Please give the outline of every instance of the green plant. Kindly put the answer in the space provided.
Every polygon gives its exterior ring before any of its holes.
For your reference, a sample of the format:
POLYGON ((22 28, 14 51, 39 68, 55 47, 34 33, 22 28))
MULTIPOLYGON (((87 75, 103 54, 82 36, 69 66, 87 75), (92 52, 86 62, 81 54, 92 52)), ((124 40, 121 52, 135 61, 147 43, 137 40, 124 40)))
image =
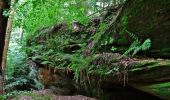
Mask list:
POLYGON ((24 65, 25 59, 25 52, 21 50, 23 46, 19 45, 19 41, 21 39, 17 37, 18 30, 17 32, 17 30, 13 30, 12 37, 11 35, 11 40, 9 44, 8 52, 7 57, 7 66, 5 70, 5 78, 6 82, 5 80, 6 85, 5 87, 6 91, 8 91, 12 89, 16 86, 19 85, 23 85, 27 83, 28 82, 27 78, 28 77, 24 75, 27 73, 27 69, 25 63, 24 65), (20 74, 22 73, 23 75, 20 74), (26 70, 23 70, 24 69, 26 70))
POLYGON ((0 96, 0 100, 9 100, 7 99, 12 98, 22 93, 20 92, 22 91, 13 91, 5 94, 1 95, 0 96))
POLYGON ((117 50, 117 48, 113 46, 112 45, 111 51, 113 52, 117 50))
POLYGON ((144 51, 148 50, 151 46, 151 40, 149 38, 147 39, 142 43, 135 34, 132 33, 125 29, 124 31, 128 33, 127 34, 135 41, 130 45, 129 49, 123 54, 126 55, 131 54, 132 56, 136 55, 139 51, 144 51))
POLYGON ((148 50, 151 46, 151 40, 150 39, 146 39, 141 45, 141 42, 138 40, 134 41, 130 46, 128 50, 123 54, 126 55, 127 55, 131 53, 132 56, 136 55, 139 51, 143 51, 148 50))
POLYGON ((25 96, 23 97, 27 96, 30 97, 34 100, 49 100, 53 99, 49 96, 41 95, 43 96, 37 96, 35 92, 27 91, 13 91, 6 94, 2 95, 0 95, 0 100, 6 100, 10 99, 19 100, 20 97, 25 96))
POLYGON ((32 88, 36 89, 40 89, 41 87, 36 79, 36 75, 32 76, 34 75, 32 74, 37 74, 36 70, 37 72, 36 66, 32 67, 27 64, 27 60, 25 50, 22 46, 23 46, 20 41, 20 37, 18 37, 18 29, 14 30, 13 29, 11 39, 9 45, 7 59, 7 66, 5 70, 5 89, 7 92, 10 91, 15 91, 16 89, 20 89, 22 90, 32 88), (27 86, 27 88, 19 88, 21 87, 25 87, 23 86, 27 86))
POLYGON ((87 11, 86 10, 86 6, 84 6, 86 3, 86 1, 80 0, 58 0, 41 0, 37 1, 33 0, 28 0, 24 1, 16 3, 15 7, 16 15, 14 21, 14 26, 17 27, 22 27, 24 30, 26 34, 25 35, 26 39, 27 39, 35 33, 40 28, 49 26, 54 25, 54 24, 63 22, 71 24, 73 20, 75 20, 80 22, 83 24, 87 24, 87 23, 89 19, 86 15, 87 11))

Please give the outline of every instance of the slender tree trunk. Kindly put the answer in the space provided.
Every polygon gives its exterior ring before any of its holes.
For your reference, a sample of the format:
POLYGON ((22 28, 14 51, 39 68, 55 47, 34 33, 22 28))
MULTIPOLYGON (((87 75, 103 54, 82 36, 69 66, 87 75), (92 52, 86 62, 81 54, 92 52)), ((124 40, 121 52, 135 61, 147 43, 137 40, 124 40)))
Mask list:
POLYGON ((8 18, 4 16, 3 17, 3 13, 4 9, 9 9, 9 6, 7 1, 9 0, 0 0, 0 94, 4 93, 3 92, 3 81, 2 70, 2 66, 1 66, 3 51, 4 45, 5 35, 6 31, 7 21, 8 18))
POLYGON ((6 31, 7 21, 8 18, 4 16, 3 17, 3 13, 4 9, 9 9, 9 6, 7 0, 0 0, 0 62, 2 62, 2 57, 4 44, 5 36, 6 31))
POLYGON ((2 71, 2 75, 3 81, 2 79, 3 83, 2 81, 3 85, 2 83, 2 90, 4 94, 4 88, 3 90, 4 84, 4 74, 5 76, 4 72, 6 65, 7 52, 8 50, 9 42, 12 29, 12 24, 14 13, 14 7, 13 6, 15 2, 15 0, 11 0, 10 14, 8 20, 6 31, 5 38, 4 46, 3 51, 2 62, 1 63, 2 71))

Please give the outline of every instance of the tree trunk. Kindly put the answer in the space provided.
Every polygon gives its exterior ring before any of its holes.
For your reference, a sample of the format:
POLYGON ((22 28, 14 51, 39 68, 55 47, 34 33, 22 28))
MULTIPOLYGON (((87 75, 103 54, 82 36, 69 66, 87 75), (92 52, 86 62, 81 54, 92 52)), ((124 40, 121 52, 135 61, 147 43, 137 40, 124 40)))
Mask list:
MULTIPOLYGON (((2 58, 4 45, 5 35, 7 23, 7 19, 9 19, 7 17, 3 16, 3 13, 4 9, 8 9, 9 7, 7 0, 0 0, 0 62, 1 62, 2 62, 2 58)), ((1 63, 0 64, 1 68, 0 69, 0 74, 1 72, 0 79, 0 94, 4 93, 3 92, 3 81, 2 72, 2 68, 1 63)))
POLYGON ((7 0, 0 0, 0 63, 2 60, 3 49, 4 45, 5 35, 7 23, 7 19, 9 19, 7 17, 3 16, 3 13, 4 9, 8 9, 9 7, 7 0))
MULTIPOLYGON (((4 73, 4 70, 6 66, 6 61, 8 48, 10 37, 12 29, 12 23, 14 12, 14 8, 13 7, 15 0, 13 0, 11 1, 10 14, 8 20, 7 26, 6 30, 5 39, 4 45, 2 59, 1 66, 2 70, 1 68, 2 72, 3 73, 4 73)), ((2 82, 1 86, 0 87, 3 87, 1 89, 3 90, 1 90, 3 94, 4 90, 3 92, 4 81, 3 83, 4 80, 5 79, 1 80, 2 82)), ((2 74, 2 78, 4 78, 4 75, 5 74, 2 74)))

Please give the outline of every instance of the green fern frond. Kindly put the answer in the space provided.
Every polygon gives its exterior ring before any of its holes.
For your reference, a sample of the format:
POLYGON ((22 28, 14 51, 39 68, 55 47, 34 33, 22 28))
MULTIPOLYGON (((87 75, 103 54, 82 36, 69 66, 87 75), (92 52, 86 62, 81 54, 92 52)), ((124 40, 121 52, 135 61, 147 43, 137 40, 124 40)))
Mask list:
POLYGON ((132 56, 136 55, 139 51, 143 51, 148 50, 151 46, 151 40, 150 39, 146 39, 141 45, 141 42, 138 40, 134 41, 130 46, 128 50, 124 53, 124 55, 128 55, 128 54, 132 53, 132 56))

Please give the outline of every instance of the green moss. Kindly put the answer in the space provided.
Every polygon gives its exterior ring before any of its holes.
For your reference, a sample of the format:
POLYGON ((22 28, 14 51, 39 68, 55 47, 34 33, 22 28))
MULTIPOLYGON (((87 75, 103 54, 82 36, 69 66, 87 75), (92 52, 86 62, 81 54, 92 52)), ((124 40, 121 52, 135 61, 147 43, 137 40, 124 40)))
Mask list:
POLYGON ((152 60, 142 60, 144 61, 140 60, 142 61, 137 62, 130 71, 134 71, 141 70, 146 67, 150 66, 154 66, 158 63, 156 61, 152 60))
POLYGON ((168 60, 163 61, 153 60, 142 60, 144 61, 140 61, 128 71, 132 76, 135 75, 133 76, 137 75, 141 76, 147 79, 147 78, 151 78, 155 77, 156 78, 160 77, 169 76, 168 73, 165 72, 169 69, 167 68, 170 68, 170 61, 168 60))
POLYGON ((146 85, 145 85, 141 87, 139 86, 140 89, 144 91, 155 95, 163 99, 164 100, 170 100, 170 94, 169 96, 170 92, 170 82, 162 82, 164 83, 160 83, 152 84, 153 83, 146 85))
MULTIPOLYGON (((124 31, 127 30, 130 32, 131 32, 136 35, 139 39, 143 41, 147 38, 151 38, 152 44, 152 48, 150 49, 156 49, 160 50, 164 48, 168 47, 170 46, 166 44, 169 43, 169 39, 168 39, 170 36, 168 27, 170 22, 169 21, 167 18, 168 18, 168 12, 170 5, 168 0, 164 0, 160 2, 160 0, 153 0, 155 1, 147 0, 134 0, 129 3, 128 2, 125 6, 126 9, 123 9, 121 16, 118 22, 119 22, 120 26, 119 25, 120 31, 119 29, 119 34, 126 34, 128 33, 124 31), (161 39, 157 39, 159 38, 156 36, 160 36, 161 39), (160 41, 163 39, 164 39, 164 41, 160 41), (163 37, 166 36, 168 37, 163 37), (146 6, 143 6, 144 5, 146 6), (163 35, 160 35, 161 34, 163 35)), ((127 38, 126 43, 131 44, 128 42, 132 42, 132 38, 127 38)))
POLYGON ((126 43, 127 42, 127 38, 124 36, 117 40, 118 43, 126 43))
POLYGON ((170 92, 170 82, 164 82, 166 83, 161 83, 152 85, 148 87, 150 89, 157 95, 161 97, 164 97, 168 100, 170 99, 170 94, 169 96, 170 92))
MULTIPOLYGON (((152 88, 165 88, 169 87, 170 89, 170 82, 165 82, 167 83, 161 83, 150 86, 152 88)), ((169 90, 169 92, 170 92, 170 91, 169 90)))

